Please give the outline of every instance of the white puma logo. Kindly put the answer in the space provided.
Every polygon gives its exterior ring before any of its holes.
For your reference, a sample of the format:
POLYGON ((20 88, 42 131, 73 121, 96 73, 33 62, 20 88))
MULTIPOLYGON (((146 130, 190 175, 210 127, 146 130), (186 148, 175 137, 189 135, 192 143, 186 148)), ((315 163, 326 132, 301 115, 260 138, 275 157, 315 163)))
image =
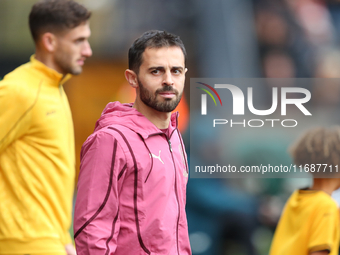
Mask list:
POLYGON ((159 156, 157 156, 152 153, 151 153, 150 157, 153 156, 151 157, 159 159, 162 164, 164 164, 164 163, 161 158, 160 156, 161 150, 159 150, 159 156))

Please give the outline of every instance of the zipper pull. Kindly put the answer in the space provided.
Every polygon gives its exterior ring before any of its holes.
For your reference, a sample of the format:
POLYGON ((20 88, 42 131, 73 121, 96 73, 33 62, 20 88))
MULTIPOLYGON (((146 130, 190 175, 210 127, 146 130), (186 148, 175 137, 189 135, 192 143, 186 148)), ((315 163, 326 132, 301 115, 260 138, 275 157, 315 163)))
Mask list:
POLYGON ((172 149, 171 142, 172 141, 168 140, 170 150, 172 153, 172 149))

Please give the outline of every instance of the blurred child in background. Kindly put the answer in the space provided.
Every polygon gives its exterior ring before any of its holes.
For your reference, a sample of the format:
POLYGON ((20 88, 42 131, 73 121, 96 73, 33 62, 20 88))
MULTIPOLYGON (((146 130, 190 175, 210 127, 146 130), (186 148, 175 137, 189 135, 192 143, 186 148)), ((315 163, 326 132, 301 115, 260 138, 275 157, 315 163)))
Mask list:
POLYGON ((275 232, 269 255, 301 255, 308 254, 315 255, 338 254, 339 246, 339 214, 337 202, 331 197, 332 192, 340 187, 340 181, 338 171, 338 167, 340 164, 340 127, 334 127, 332 128, 313 128, 305 133, 292 148, 291 153, 296 166, 304 168, 313 174, 313 183, 312 187, 296 190, 290 197, 286 204, 275 232))

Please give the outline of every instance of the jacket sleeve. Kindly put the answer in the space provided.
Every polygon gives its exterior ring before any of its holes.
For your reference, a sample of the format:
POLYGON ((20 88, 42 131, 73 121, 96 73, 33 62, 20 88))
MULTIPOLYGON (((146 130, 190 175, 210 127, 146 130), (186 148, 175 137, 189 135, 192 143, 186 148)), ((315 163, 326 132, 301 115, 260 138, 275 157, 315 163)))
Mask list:
POLYGON ((31 116, 31 110, 35 102, 30 95, 32 94, 25 90, 25 86, 21 86, 16 84, 10 84, 4 80, 0 82, 0 150, 0 154, 14 141, 21 137, 28 130, 31 116))
POLYGON ((89 137, 83 146, 82 150, 80 171, 77 188, 77 196, 74 217, 74 233, 77 255, 90 255, 114 254, 117 244, 117 238, 120 228, 119 205, 119 192, 124 176, 120 176, 121 172, 125 174, 126 163, 125 155, 117 141, 112 135, 103 132, 99 132, 89 137))

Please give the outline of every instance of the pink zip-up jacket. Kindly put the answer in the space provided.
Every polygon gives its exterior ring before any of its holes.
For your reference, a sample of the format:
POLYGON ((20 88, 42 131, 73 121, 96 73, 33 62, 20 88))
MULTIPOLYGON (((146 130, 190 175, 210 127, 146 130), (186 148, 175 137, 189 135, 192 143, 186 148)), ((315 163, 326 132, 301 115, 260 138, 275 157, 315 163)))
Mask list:
POLYGON ((188 178, 188 168, 186 155, 183 142, 177 127, 177 113, 172 114, 167 135, 163 132, 129 104, 122 104, 115 102, 107 105, 98 121, 94 132, 83 145, 81 153, 81 164, 77 190, 78 190, 74 216, 74 233, 77 255, 106 255, 110 254, 121 255, 164 254, 175 255, 186 255, 191 253, 185 209, 186 197, 186 186, 188 178))

